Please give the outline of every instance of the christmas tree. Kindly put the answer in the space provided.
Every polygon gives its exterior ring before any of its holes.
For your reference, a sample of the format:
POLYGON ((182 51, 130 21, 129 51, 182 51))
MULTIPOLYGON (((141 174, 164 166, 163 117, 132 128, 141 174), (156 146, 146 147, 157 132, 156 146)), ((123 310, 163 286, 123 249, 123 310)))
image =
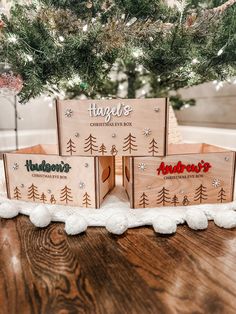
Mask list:
POLYGON ((226 202, 226 193, 224 189, 222 187, 218 193, 218 196, 217 201, 223 203, 225 200, 226 202))
POLYGON ((105 145, 102 143, 99 149, 99 154, 100 152, 103 156, 106 152, 107 154, 107 151, 105 145))
POLYGON ((143 192, 140 198, 139 205, 140 206, 144 208, 149 205, 148 200, 148 198, 146 194, 144 193, 143 192))
POLYGON ((162 204, 164 206, 168 203, 170 203, 169 190, 164 187, 158 192, 157 200, 157 204, 162 204))
POLYGON ((158 148, 157 143, 154 138, 153 138, 149 145, 150 145, 149 147, 149 151, 147 152, 151 153, 152 156, 156 156, 154 155, 158 153, 158 148))
POLYGON ((43 192, 40 197, 40 199, 44 204, 45 202, 46 204, 47 200, 46 196, 43 192))
POLYGON ((124 138, 123 151, 126 152, 128 151, 130 155, 133 152, 131 151, 136 151, 137 149, 137 145, 135 144, 136 142, 136 138, 137 137, 133 136, 130 132, 128 136, 124 138))
POLYGON ((39 199, 39 195, 37 185, 36 187, 33 183, 28 189, 28 199, 32 199, 34 201, 38 199, 39 199))
MULTIPOLYGON (((182 87, 190 86, 213 80, 224 80, 236 74, 236 37, 235 0, 216 0, 202 1, 190 0, 186 1, 156 0, 95 0, 80 1, 68 0, 39 0, 24 4, 16 4, 12 7, 9 17, 1 15, 0 42, 0 60, 10 63, 14 72, 22 76, 24 83, 20 96, 21 101, 24 102, 44 92, 53 93, 65 90, 68 98, 83 95, 91 98, 106 97, 121 97, 130 98, 137 97, 140 90, 142 97, 166 96, 169 90, 176 90, 182 87), (126 93, 122 94, 127 85, 126 93)), ((181 107, 184 103, 175 99, 176 107, 181 107)))
POLYGON ((176 206, 180 203, 179 202, 177 195, 174 195, 171 201, 171 205, 172 203, 175 207, 176 206))
MULTIPOLYGON (((60 199, 61 201, 66 203, 66 204, 73 201, 72 192, 71 194, 71 189, 67 186, 66 186, 62 189, 61 190, 61 194, 60 199)), ((54 197, 53 196, 53 201, 55 201, 54 197)), ((52 200, 51 201, 52 203, 52 200)))
POLYGON ((207 188, 201 184, 195 191, 195 195, 194 199, 195 201, 199 201, 201 203, 204 201, 202 200, 207 200, 207 188))
POLYGON ((90 152, 90 154, 94 154, 92 153, 98 151, 98 146, 96 144, 96 137, 92 136, 92 134, 90 134, 88 138, 85 139, 84 151, 86 152, 90 152))
POLYGON ((21 194, 20 189, 16 186, 14 190, 14 198, 18 200, 21 199, 21 194))
POLYGON ((66 152, 69 152, 71 156, 75 151, 76 153, 76 149, 75 144, 72 140, 71 138, 67 143, 67 148, 66 152))
POLYGON ((83 206, 85 206, 86 208, 91 205, 91 200, 89 194, 86 192, 83 197, 83 204, 82 202, 83 206))

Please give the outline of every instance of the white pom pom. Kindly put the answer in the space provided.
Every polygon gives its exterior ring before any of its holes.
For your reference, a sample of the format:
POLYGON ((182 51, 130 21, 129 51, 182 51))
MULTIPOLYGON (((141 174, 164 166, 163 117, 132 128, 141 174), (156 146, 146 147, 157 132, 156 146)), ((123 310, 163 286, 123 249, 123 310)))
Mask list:
POLYGON ((156 232, 162 234, 171 234, 176 232, 177 227, 175 221, 166 216, 162 215, 164 216, 157 216, 153 223, 153 227, 155 231, 156 232))
POLYGON ((198 209, 190 209, 186 211, 186 215, 185 219, 188 225, 191 229, 198 230, 203 230, 207 228, 208 226, 208 220, 206 216, 202 210, 198 209))
POLYGON ((128 221, 127 217, 122 214, 114 214, 107 219, 106 224, 106 228, 109 232, 117 235, 121 235, 122 234, 127 230, 128 226, 128 221))
POLYGON ((2 203, 0 206, 0 217, 3 218, 12 218, 18 215, 19 213, 19 206, 13 203, 7 202, 6 203, 2 203))
POLYGON ((219 212, 215 215, 214 220, 215 224, 220 227, 229 229, 231 228, 235 228, 236 226, 236 212, 232 210, 228 210, 230 211, 219 212))
POLYGON ((79 234, 87 230, 88 224, 86 220, 85 220, 83 216, 77 214, 73 214, 68 217, 65 222, 65 230, 68 235, 74 235, 79 234))
POLYGON ((46 206, 42 205, 40 205, 36 207, 30 212, 30 217, 29 217, 31 222, 37 227, 41 227, 41 228, 45 227, 49 225, 51 221, 51 216, 49 211, 46 206))

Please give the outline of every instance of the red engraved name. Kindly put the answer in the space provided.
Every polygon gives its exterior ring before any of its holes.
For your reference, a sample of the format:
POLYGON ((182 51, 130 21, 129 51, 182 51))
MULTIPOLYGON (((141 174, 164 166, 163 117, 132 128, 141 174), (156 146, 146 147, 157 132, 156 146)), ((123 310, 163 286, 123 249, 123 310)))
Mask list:
POLYGON ((192 173, 208 172, 211 167, 212 167, 210 163, 203 160, 202 160, 197 164, 184 164, 180 161, 175 165, 166 165, 165 162, 161 162, 160 166, 157 169, 157 175, 163 174, 162 175, 172 174, 176 174, 176 173, 180 174, 184 172, 185 171, 189 173, 194 172, 192 173))

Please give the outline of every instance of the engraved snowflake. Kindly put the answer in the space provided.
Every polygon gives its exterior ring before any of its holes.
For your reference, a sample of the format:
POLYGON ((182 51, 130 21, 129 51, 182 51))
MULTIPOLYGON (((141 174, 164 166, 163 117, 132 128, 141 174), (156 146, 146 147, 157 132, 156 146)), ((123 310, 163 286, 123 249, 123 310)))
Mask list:
POLYGON ((147 136, 151 135, 151 129, 149 128, 144 128, 143 133, 143 135, 147 136))
POLYGON ((221 185, 221 181, 218 179, 213 179, 212 184, 212 186, 216 188, 220 186, 221 185))
POLYGON ((85 185, 84 182, 80 182, 79 184, 79 188, 82 189, 84 189, 85 185))
POLYGON ((19 168, 19 167, 18 163, 14 163, 12 168, 14 169, 12 170, 18 170, 19 168))
POLYGON ((140 163, 138 166, 139 169, 143 171, 146 169, 146 164, 144 163, 140 163))
POLYGON ((71 118, 73 113, 72 109, 66 109, 65 114, 65 115, 67 118, 71 118))

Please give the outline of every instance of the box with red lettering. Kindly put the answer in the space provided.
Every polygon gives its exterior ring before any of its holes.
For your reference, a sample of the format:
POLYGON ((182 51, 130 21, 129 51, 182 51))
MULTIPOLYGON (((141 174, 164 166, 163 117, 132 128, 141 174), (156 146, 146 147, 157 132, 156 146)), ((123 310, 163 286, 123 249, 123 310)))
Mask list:
POLYGON ((129 197, 132 208, 158 207, 161 206, 181 206, 194 205, 206 203, 219 203, 228 202, 233 200, 233 191, 235 168, 235 153, 232 151, 206 144, 177 144, 168 146, 168 156, 162 157, 123 157, 123 184, 129 197))

